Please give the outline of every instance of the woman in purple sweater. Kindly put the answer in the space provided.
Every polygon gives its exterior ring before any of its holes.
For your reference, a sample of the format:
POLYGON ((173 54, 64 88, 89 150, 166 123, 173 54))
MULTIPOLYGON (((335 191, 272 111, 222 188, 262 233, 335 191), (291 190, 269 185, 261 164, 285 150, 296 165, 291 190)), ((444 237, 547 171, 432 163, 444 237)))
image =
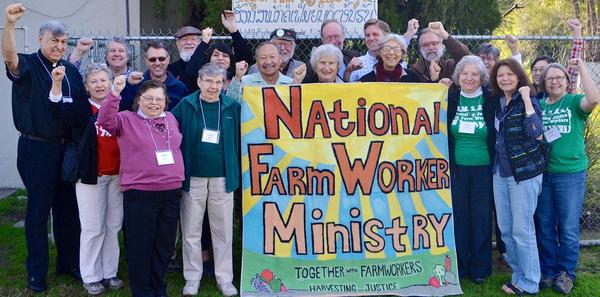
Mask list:
POLYGON ((129 283, 133 296, 167 296, 164 275, 173 251, 178 217, 179 217, 182 182, 184 178, 184 166, 180 146, 182 139, 178 123, 173 115, 165 110, 168 100, 164 84, 155 80, 148 80, 141 85, 135 98, 133 108, 136 112, 128 111, 118 112, 121 92, 125 85, 125 75, 115 78, 112 90, 103 102, 99 111, 98 123, 112 134, 117 136, 121 158, 120 172, 121 178, 121 190, 123 191, 124 223, 128 231, 127 248, 129 283))

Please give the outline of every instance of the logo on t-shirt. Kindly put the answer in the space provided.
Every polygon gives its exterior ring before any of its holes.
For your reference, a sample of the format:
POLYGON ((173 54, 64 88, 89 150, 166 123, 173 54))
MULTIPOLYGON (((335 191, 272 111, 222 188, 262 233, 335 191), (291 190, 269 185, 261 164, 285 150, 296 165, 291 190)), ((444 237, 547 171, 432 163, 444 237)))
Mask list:
POLYGON ((543 111, 542 119, 545 127, 548 128, 556 127, 561 134, 566 134, 571 132, 572 111, 567 107, 563 108, 558 108, 551 110, 543 111))

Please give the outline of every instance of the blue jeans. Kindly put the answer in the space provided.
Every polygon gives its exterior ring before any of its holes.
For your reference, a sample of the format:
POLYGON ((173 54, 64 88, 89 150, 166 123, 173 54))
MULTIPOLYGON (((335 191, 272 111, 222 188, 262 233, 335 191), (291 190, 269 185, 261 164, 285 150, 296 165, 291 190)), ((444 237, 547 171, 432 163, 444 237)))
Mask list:
POLYGON ((534 222, 534 214, 537 204, 538 196, 541 191, 542 179, 542 174, 537 176, 517 183, 512 176, 506 178, 494 173, 493 182, 494 197, 499 227, 502 233, 502 240, 506 246, 507 260, 512 269, 512 276, 511 283, 530 293, 535 293, 539 291, 540 271, 536 240, 536 232, 534 222))
POLYGON ((492 255, 492 247, 491 243, 492 233, 492 165, 476 166, 467 166, 455 165, 452 169, 451 187, 454 218, 454 228, 458 265, 460 277, 484 278, 490 275, 492 271, 491 259, 492 255))
POLYGON ((575 270, 578 262, 579 252, 579 220, 581 216, 586 182, 586 171, 581 171, 574 173, 544 173, 542 191, 539 197, 535 218, 541 270, 543 277, 552 277, 565 270, 571 278, 575 280, 575 270))

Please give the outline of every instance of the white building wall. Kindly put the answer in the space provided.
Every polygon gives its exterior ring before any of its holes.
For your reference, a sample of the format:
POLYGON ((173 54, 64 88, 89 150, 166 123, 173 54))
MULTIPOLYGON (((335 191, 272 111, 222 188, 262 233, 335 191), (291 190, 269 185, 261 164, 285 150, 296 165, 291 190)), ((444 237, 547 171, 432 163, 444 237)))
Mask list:
MULTIPOLYGON (((18 21, 17 26, 27 28, 16 30, 17 49, 21 52, 27 51, 31 53, 39 49, 37 41, 39 26, 43 21, 50 19, 59 19, 64 22, 72 33, 78 36, 86 34, 127 35, 127 25, 126 2, 129 2, 129 21, 131 34, 139 35, 140 17, 140 0, 26 0, 21 1, 27 8, 25 15, 18 21)), ((11 102, 11 83, 5 75, 5 69, 2 69, 2 74, 0 80, 0 188, 15 188, 24 187, 16 169, 16 157, 18 134, 13 124, 11 102)), ((4 25, 4 9, 7 5, 17 1, 0 0, 0 5, 2 14, 0 26, 4 25)))

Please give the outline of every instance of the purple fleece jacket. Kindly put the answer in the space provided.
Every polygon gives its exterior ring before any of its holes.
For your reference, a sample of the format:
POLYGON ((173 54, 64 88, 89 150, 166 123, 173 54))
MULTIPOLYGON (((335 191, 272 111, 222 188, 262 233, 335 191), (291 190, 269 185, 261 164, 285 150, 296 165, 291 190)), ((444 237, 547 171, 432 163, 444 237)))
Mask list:
POLYGON ((166 112, 166 117, 161 117, 154 119, 146 119, 137 113, 129 111, 118 112, 120 98, 115 96, 110 92, 102 104, 98 114, 97 122, 110 133, 117 136, 121 156, 120 177, 122 191, 133 189, 147 191, 160 191, 181 188, 184 177, 184 164, 180 146, 182 139, 182 135, 179 131, 179 125, 172 113, 166 112), (159 166, 156 157, 156 151, 150 132, 154 137, 158 150, 167 150, 169 146, 167 142, 167 125, 170 136, 170 148, 173 154, 174 164, 159 166))

